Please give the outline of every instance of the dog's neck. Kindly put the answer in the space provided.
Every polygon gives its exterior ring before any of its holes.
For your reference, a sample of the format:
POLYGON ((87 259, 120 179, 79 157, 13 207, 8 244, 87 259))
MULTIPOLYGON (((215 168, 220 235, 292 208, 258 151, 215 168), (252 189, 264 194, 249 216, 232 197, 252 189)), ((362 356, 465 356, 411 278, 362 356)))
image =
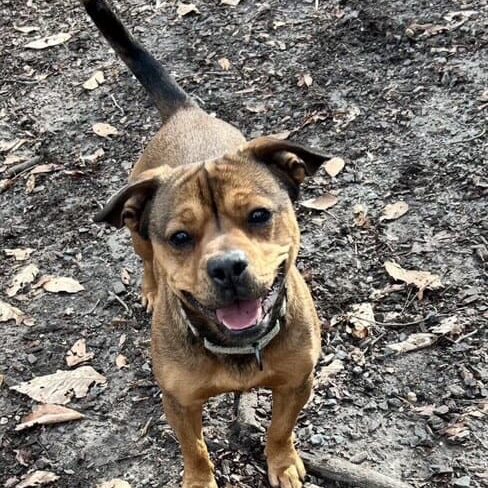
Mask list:
POLYGON ((220 343, 217 337, 210 337, 202 333, 195 325, 190 315, 180 301, 180 315, 189 332, 195 340, 199 341, 207 351, 213 354, 233 357, 242 356, 254 356, 259 369, 263 370, 262 352, 280 332, 286 319, 287 304, 286 297, 286 283, 282 289, 273 307, 270 318, 269 325, 265 333, 249 345, 228 345, 220 343))

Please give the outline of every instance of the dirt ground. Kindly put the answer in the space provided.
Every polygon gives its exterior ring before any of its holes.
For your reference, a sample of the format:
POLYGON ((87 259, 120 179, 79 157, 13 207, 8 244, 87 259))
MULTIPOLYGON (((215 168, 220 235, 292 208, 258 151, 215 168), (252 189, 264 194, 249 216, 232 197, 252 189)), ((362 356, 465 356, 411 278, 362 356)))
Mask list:
MULTIPOLYGON (((339 203, 323 213, 296 206, 304 239, 299 263, 312 289, 324 326, 322 366, 339 359, 345 367, 329 381, 318 382, 314 396, 302 414, 296 430, 299 449, 318 455, 330 453, 407 481, 418 487, 488 487, 488 400, 487 299, 488 222, 487 217, 488 12, 486 0, 469 2, 441 0, 339 1, 302 1, 241 2, 237 7, 195 0, 199 13, 178 17, 175 2, 127 0, 116 4, 127 25, 174 72, 178 81, 205 109, 241 127, 248 137, 290 130, 290 137, 345 159, 345 169, 333 180, 322 170, 304 189, 303 199, 334 191, 339 203), (380 291, 395 283, 383 267, 391 259, 407 268, 440 274, 444 286, 419 298, 413 286, 380 291), (404 354, 393 354, 384 346, 425 331, 454 316, 464 331, 440 338, 432 347, 404 354), (366 339, 354 339, 342 316, 360 302, 372 302, 377 322, 366 339), (411 208, 400 220, 380 220, 385 205, 402 199, 411 208), (359 204, 367 209, 367 221, 358 226, 353 210, 359 204), (217 61, 225 56, 232 64, 226 72, 217 61)), ((40 155, 39 164, 55 164, 54 171, 31 176, 28 170, 12 178, 0 197, 0 299, 21 309, 36 321, 31 326, 0 322, 0 482, 12 487, 27 473, 38 468, 58 474, 57 487, 94 487, 105 479, 124 478, 134 487, 178 487, 182 465, 177 443, 161 413, 159 391, 152 376, 149 350, 150 319, 139 304, 141 265, 131 249, 126 231, 115 232, 92 223, 92 217, 108 197, 124 184, 131 165, 158 126, 158 116, 145 93, 102 40, 76 1, 2 0, 0 20, 0 179, 17 162, 40 155), (86 414, 85 420, 15 432, 15 427, 36 403, 8 387, 66 367, 65 352, 81 337, 95 356, 89 363, 109 380, 105 386, 92 388, 87 396, 68 405, 86 414), (44 274, 68 276, 80 281, 86 290, 72 295, 41 292, 28 284, 12 299, 5 294, 14 273, 31 262, 44 274), (63 44, 43 50, 25 49, 29 40, 66 31, 73 37, 63 44), (91 130, 95 122, 106 122, 117 128, 119 135, 104 140, 91 130), (103 70, 106 82, 91 92, 81 86, 97 70, 103 70), (16 261, 2 250, 28 247, 35 249, 27 261, 16 261), (118 369, 114 360, 119 353, 128 357, 129 368, 118 369), (120 281, 123 268, 131 275, 129 285, 120 281), (19 32, 18 26, 38 26, 32 33, 19 32), (11 141, 26 139, 20 147, 8 148, 11 141)), ((214 398, 205 414, 206 435, 221 487, 268 487, 262 443, 269 418, 269 393, 260 391, 258 413, 263 429, 238 448, 226 446, 232 414, 232 397, 214 398)), ((333 486, 318 478, 309 477, 307 486, 333 486)))

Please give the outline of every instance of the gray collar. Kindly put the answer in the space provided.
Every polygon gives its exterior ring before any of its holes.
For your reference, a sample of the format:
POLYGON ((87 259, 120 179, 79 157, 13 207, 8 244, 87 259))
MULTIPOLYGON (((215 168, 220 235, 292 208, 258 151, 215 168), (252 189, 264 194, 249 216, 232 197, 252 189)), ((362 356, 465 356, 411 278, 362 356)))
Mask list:
MULTIPOLYGON (((281 322, 286 316, 287 305, 286 300, 286 292, 285 292, 278 318, 276 320, 272 328, 261 337, 255 341, 252 345, 244 346, 223 346, 213 343, 205 337, 203 339, 203 346, 209 351, 215 354, 232 355, 254 355, 260 369, 263 370, 262 357, 262 352, 267 345, 277 336, 281 329, 281 322)), ((197 329, 196 329, 188 318, 186 313, 182 306, 180 305, 181 314, 185 322, 195 337, 201 337, 197 329)))

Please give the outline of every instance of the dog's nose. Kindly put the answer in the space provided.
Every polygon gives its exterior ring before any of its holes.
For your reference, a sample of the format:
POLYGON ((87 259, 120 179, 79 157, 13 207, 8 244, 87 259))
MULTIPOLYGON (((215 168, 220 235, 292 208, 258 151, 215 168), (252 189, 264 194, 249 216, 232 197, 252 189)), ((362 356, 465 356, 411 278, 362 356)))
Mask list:
POLYGON ((226 288, 231 287, 239 282, 248 266, 248 262, 247 257, 244 252, 235 250, 209 259, 207 266, 207 270, 210 277, 217 286, 221 288, 226 288))

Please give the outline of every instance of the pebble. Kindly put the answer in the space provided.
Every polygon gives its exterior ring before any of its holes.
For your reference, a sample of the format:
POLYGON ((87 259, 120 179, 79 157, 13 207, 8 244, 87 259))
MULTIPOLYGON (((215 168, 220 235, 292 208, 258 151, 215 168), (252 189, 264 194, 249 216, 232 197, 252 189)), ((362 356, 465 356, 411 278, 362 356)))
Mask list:
POLYGON ((465 396, 465 392, 463 388, 461 386, 457 385, 449 385, 448 387, 448 391, 455 397, 460 398, 465 396))
POLYGON ((112 286, 113 290, 116 295, 120 295, 124 293, 125 293, 126 289, 124 285, 121 281, 114 281, 112 284, 112 286))
POLYGON ((311 436, 310 441, 312 445, 317 446, 322 446, 324 443, 324 439, 323 435, 319 434, 315 434, 311 436))
POLYGON ((416 403, 417 401, 417 396, 414 392, 410 391, 409 391, 406 396, 408 401, 412 403, 416 403))
POLYGON ((368 457, 368 453, 366 451, 362 451, 352 456, 349 461, 352 463, 356 464, 360 464, 365 461, 368 457))
POLYGON ((34 364, 37 360, 37 357, 33 354, 28 354, 27 356, 27 360, 30 364, 34 364))
POLYGON ((471 485, 471 478, 468 476, 463 476, 463 477, 455 479, 453 482, 453 486, 459 488, 469 488, 471 485))

